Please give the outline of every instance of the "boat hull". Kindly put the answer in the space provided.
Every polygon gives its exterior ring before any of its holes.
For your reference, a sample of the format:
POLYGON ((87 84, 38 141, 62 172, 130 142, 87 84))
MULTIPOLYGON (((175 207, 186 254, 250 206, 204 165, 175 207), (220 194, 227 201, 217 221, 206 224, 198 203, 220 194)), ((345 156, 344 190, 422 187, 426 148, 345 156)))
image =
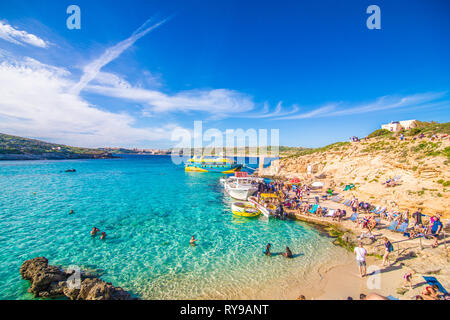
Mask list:
POLYGON ((235 199, 245 201, 251 196, 256 193, 257 189, 256 188, 242 189, 227 188, 227 191, 230 196, 235 199))
POLYGON ((189 165, 185 166, 185 171, 188 172, 211 172, 227 174, 231 174, 239 171, 242 169, 242 165, 215 166, 213 165, 189 165))

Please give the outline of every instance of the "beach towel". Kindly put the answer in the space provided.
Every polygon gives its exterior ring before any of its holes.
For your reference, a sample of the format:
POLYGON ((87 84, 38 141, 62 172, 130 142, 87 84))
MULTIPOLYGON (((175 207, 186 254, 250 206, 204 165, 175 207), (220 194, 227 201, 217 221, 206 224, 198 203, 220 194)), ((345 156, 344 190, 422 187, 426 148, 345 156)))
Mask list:
POLYGON ((393 221, 387 229, 390 230, 395 231, 398 225, 398 221, 393 221))
POLYGON ((334 209, 330 209, 329 212, 324 216, 327 217, 333 217, 335 212, 335 210, 334 209))
POLYGON ((423 276, 424 280, 430 285, 437 285, 439 289, 442 293, 447 294, 448 292, 446 290, 436 278, 431 276, 423 276))
POLYGON ((399 299, 394 297, 391 295, 390 295, 385 298, 388 298, 390 300, 399 300, 399 299))

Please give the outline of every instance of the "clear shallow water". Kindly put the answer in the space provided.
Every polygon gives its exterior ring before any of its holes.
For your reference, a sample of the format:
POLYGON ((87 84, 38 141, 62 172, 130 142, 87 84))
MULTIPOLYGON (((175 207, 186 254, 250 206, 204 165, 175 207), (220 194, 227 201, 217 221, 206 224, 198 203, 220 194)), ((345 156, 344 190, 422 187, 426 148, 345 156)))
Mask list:
POLYGON ((156 299, 235 298, 242 297, 243 289, 274 284, 281 277, 287 274, 302 278, 319 264, 334 259, 339 253, 328 238, 321 236, 315 229, 301 222, 238 218, 231 214, 229 198, 224 195, 218 180, 221 174, 184 173, 184 167, 172 165, 170 157, 140 156, 109 160, 48 161, 26 162, 0 162, 0 299, 31 299, 31 295, 27 293, 28 282, 20 279, 19 268, 24 260, 40 256, 46 256, 52 264, 66 266, 77 265, 84 269, 93 269, 101 272, 103 279, 128 290, 141 298, 156 299), (287 244, 297 256, 289 261, 282 256, 266 257, 261 252, 267 242, 272 243, 274 253, 283 252, 287 244), (89 233, 94 225, 108 234, 106 242, 91 237, 89 233), (192 234, 199 239, 198 246, 192 248, 188 242, 192 234), (75 167, 76 173, 60 172, 75 167), (68 214, 71 209, 76 212, 72 215, 68 214))

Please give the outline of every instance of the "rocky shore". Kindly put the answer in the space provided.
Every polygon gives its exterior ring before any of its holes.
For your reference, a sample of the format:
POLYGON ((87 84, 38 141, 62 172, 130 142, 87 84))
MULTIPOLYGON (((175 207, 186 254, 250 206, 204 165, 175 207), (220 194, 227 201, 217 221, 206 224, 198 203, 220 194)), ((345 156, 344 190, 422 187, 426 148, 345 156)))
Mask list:
POLYGON ((33 294, 35 298, 57 298, 66 297, 72 300, 134 300, 131 294, 119 287, 116 287, 92 275, 81 272, 78 277, 74 271, 65 271, 56 266, 49 265, 48 260, 44 257, 39 257, 25 261, 20 268, 20 273, 22 278, 30 281, 30 287, 28 291, 33 294))

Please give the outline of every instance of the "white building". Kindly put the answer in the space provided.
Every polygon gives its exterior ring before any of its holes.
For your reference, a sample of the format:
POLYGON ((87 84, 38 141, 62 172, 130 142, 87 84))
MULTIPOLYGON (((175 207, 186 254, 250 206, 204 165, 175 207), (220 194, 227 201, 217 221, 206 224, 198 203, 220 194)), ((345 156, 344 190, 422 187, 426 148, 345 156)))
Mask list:
POLYGON ((388 130, 392 132, 397 132, 402 130, 409 130, 407 129, 415 128, 417 125, 417 120, 406 120, 404 121, 392 121, 391 123, 382 125, 381 128, 384 129, 388 130))

